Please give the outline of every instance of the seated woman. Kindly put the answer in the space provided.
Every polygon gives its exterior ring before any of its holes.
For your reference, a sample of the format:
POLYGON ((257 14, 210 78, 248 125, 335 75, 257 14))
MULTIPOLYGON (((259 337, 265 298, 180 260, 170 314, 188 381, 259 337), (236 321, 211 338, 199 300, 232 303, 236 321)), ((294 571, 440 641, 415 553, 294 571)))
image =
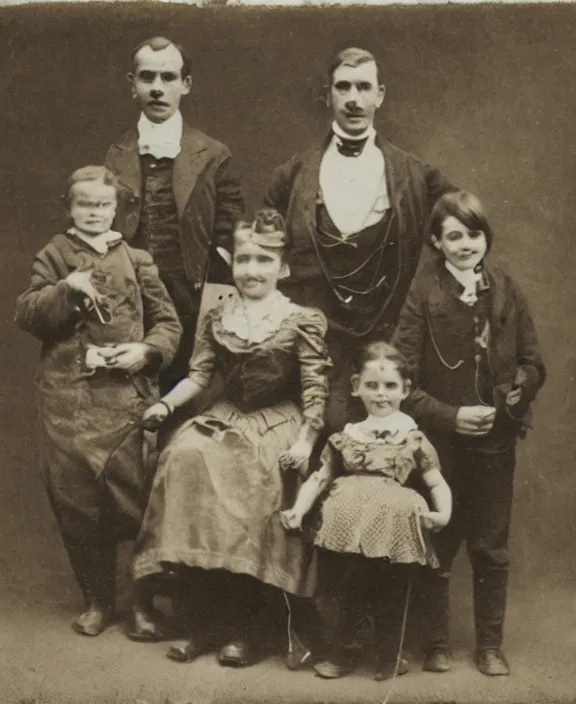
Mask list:
MULTIPOLYGON (((297 534, 284 531, 280 521, 280 511, 291 505, 308 468, 308 459, 322 426, 328 388, 326 376, 330 364, 324 341, 326 322, 322 312, 294 304, 276 289, 277 280, 286 273, 284 221, 276 211, 259 211, 253 224, 242 223, 236 228, 231 265, 238 294, 208 312, 199 332, 188 376, 145 413, 145 423, 160 424, 176 409, 203 392, 217 369, 224 376, 223 397, 206 412, 187 421, 176 431, 161 454, 139 539, 133 570, 136 581, 184 566, 200 605, 193 615, 194 631, 185 647, 171 647, 168 656, 187 663, 209 649, 207 631, 217 608, 219 614, 232 605, 234 614, 231 637, 219 653, 220 664, 241 666, 254 662, 254 609, 261 583, 283 590, 290 612, 289 596, 312 597, 315 586, 314 550, 297 534)), ((295 644, 289 629, 289 646, 295 644)))

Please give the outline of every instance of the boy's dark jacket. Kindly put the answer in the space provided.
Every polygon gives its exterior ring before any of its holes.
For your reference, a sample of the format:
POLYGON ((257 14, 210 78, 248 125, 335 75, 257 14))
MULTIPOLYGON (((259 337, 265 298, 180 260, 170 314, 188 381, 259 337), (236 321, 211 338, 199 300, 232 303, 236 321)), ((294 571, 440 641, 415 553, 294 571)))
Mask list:
MULTIPOLYGON (((434 342, 444 358, 452 360, 454 352, 447 343, 455 338, 453 322, 447 315, 447 296, 453 296, 453 278, 446 268, 443 259, 438 257, 421 268, 413 281, 392 342, 406 358, 412 374, 414 388, 404 407, 425 430, 443 433, 455 432, 456 416, 460 405, 454 405, 454 372, 443 364, 434 348, 434 342), (438 392, 434 398, 426 392, 426 379, 434 379, 434 387, 447 389, 443 398, 438 392)), ((546 371, 533 322, 525 297, 508 273, 496 266, 486 264, 484 272, 490 288, 491 303, 489 317, 491 332, 488 351, 495 393, 503 402, 506 392, 516 385, 522 388, 522 401, 509 409, 514 417, 522 420, 510 426, 522 435, 528 421, 531 403, 546 379, 546 371)))

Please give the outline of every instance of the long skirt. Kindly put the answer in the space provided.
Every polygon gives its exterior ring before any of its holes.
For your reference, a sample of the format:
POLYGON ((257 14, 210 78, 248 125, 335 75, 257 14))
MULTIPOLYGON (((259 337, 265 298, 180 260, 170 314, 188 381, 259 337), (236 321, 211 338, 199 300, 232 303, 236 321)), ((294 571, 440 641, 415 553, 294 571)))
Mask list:
POLYGON ((220 401, 207 412, 184 423, 175 433, 161 454, 148 505, 137 544, 133 572, 136 580, 162 572, 164 562, 209 569, 223 569, 234 573, 245 574, 297 596, 313 596, 316 579, 316 562, 313 546, 303 541, 300 533, 286 532, 280 524, 279 512, 292 505, 301 482, 294 469, 282 474, 278 463, 279 457, 296 439, 302 423, 302 414, 294 403, 286 402, 248 413, 241 412, 230 402, 220 401))

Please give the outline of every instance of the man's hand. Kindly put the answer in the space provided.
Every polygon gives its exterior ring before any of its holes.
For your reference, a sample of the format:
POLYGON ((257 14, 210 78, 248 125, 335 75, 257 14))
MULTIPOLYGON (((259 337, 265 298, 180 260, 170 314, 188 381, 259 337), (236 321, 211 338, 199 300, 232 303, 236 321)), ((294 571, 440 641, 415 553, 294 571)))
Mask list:
POLYGON ((481 406, 463 406, 459 408, 456 418, 456 432, 461 435, 478 436, 486 435, 492 429, 495 417, 496 411, 495 407, 481 406))
POLYGON ((146 365, 148 358, 149 346, 143 343, 122 343, 110 348, 111 352, 108 361, 108 367, 113 368, 121 369, 131 373, 135 373, 139 371, 146 365))

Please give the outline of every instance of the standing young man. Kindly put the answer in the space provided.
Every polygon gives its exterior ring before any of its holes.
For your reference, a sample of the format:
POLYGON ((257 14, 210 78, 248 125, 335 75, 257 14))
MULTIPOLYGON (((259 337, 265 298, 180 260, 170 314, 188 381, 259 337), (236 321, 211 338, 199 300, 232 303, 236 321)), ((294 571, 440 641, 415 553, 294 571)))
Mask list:
POLYGON ((184 49, 163 37, 154 37, 139 44, 131 54, 131 71, 128 75, 133 98, 138 102, 141 112, 137 123, 108 149, 105 163, 119 178, 122 188, 116 227, 133 246, 150 251, 176 308, 183 327, 183 336, 177 356, 161 380, 165 391, 187 374, 188 361, 192 351, 203 286, 212 267, 212 254, 217 246, 228 247, 234 223, 242 217, 244 205, 239 181, 232 168, 230 151, 226 146, 188 125, 180 114, 180 100, 191 91, 192 83, 189 60, 184 49))

